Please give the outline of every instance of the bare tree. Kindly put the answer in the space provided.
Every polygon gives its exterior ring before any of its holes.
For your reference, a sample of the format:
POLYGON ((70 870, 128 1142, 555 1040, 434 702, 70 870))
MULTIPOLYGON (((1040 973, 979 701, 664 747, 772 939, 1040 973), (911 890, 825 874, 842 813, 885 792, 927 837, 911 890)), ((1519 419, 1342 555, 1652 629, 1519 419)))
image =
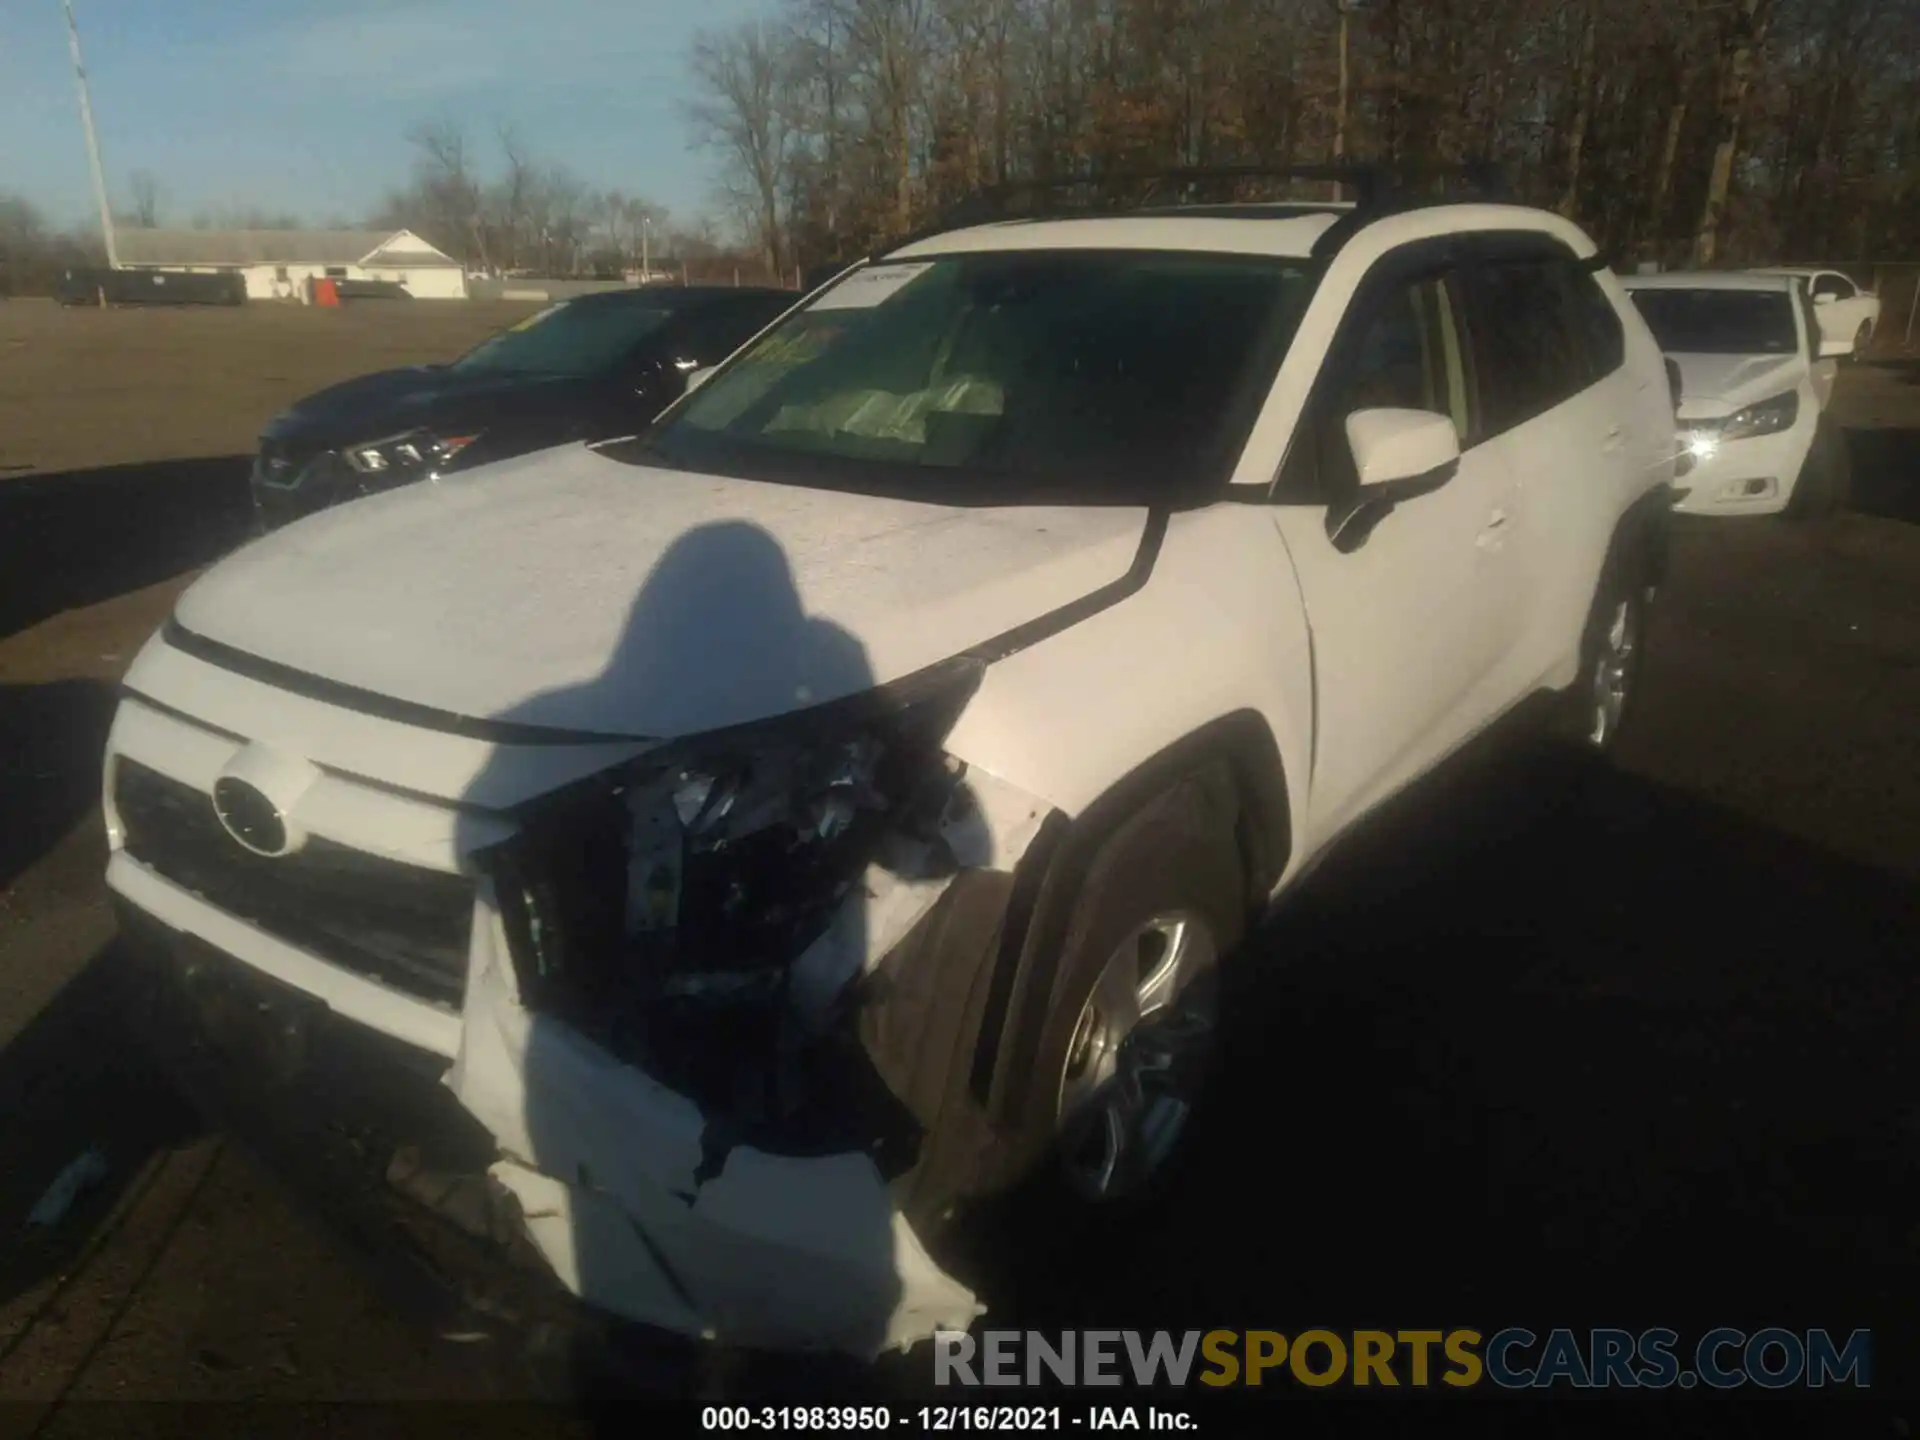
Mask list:
POLYGON ((131 174, 129 185, 133 206, 130 221, 135 228, 152 229, 157 227, 162 206, 162 189, 155 177, 149 171, 137 170, 131 174))
POLYGON ((440 119, 417 124, 406 136, 417 152, 412 188, 392 198, 412 213, 413 221, 402 219, 398 223, 432 237, 448 252, 470 260, 477 254, 482 265, 488 264, 487 244, 481 226, 481 192, 470 157, 464 129, 451 119, 440 119))
POLYGON ((300 217, 289 212, 276 211, 257 206, 230 205, 204 208, 194 212, 189 221, 189 228, 197 230, 297 230, 305 228, 300 217))
POLYGON ((62 232, 51 227, 36 206, 20 197, 0 192, 0 280, 15 294, 46 293, 56 282, 62 270, 71 267, 98 267, 106 262, 102 240, 97 227, 84 227, 76 231, 62 232))
POLYGON ((779 270, 783 260, 782 196, 792 155, 792 68, 786 51, 767 27, 751 21, 727 33, 704 33, 695 42, 691 61, 695 77, 704 93, 688 107, 698 141, 722 152, 726 165, 726 182, 733 203, 750 215, 768 270, 779 270))
POLYGON ((1708 175, 1694 241, 1693 261, 1696 266, 1712 266, 1718 253, 1719 235, 1740 142, 1742 121, 1758 53, 1772 15, 1772 0, 1738 0, 1728 17, 1721 40, 1713 117, 1714 131, 1708 175))

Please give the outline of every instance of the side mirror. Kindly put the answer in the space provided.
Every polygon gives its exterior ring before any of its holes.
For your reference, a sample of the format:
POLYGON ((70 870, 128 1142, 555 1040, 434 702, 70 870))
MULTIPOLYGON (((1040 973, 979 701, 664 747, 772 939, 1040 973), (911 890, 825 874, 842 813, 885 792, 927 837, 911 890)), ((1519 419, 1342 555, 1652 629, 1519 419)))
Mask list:
POLYGON ((1347 417, 1346 430, 1361 489, 1379 497, 1410 498, 1437 488, 1454 474, 1460 458, 1459 437, 1451 418, 1425 410, 1381 408, 1357 411, 1347 417))
POLYGON ((1683 395, 1683 375, 1676 361, 1670 356, 1665 356, 1664 361, 1673 409, 1677 414, 1683 395))
POLYGON ((1450 417, 1430 411, 1396 408, 1358 410, 1347 417, 1345 427, 1359 485, 1350 499, 1328 512, 1329 535, 1338 548, 1358 546, 1376 523, 1400 503, 1437 490, 1457 473, 1460 458, 1459 435, 1450 417))
POLYGON ((1819 358, 1843 358, 1854 354, 1855 348, 1853 339, 1849 337, 1827 337, 1823 336, 1818 347, 1819 358))
POLYGON ((1822 293, 1813 295, 1813 301, 1816 306, 1824 306, 1833 303, 1836 297, 1830 293, 1822 293))

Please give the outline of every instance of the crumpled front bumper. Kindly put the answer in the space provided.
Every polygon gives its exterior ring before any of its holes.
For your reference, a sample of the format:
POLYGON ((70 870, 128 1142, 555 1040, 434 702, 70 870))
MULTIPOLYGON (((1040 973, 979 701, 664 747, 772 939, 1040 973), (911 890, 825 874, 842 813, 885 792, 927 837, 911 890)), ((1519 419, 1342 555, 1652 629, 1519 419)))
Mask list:
MULTIPOLYGON (((199 815, 216 778, 246 742, 129 698, 116 718, 106 761, 107 882, 128 921, 176 969, 183 950, 279 995, 273 1007, 227 1004, 223 1023, 249 1033, 241 1060, 213 1078, 243 1099, 296 1092, 326 1108, 365 1089, 354 1063, 313 1068, 301 1055, 303 1031, 328 1031, 411 1056, 402 1085, 358 1108, 361 1116, 455 1113, 468 1140, 452 1166, 510 1213, 520 1249, 597 1312, 729 1345, 871 1358, 946 1328, 966 1328, 982 1306, 929 1257, 914 1224, 943 1216, 948 1193, 980 1174, 994 1137, 978 1107, 945 1099, 990 985, 1014 869, 1048 813, 1044 803, 983 773, 968 777, 974 805, 952 820, 952 872, 868 877, 791 972, 792 1002, 851 1045, 853 1094, 801 1105, 808 1125, 852 1115, 857 1125, 818 1124, 817 1133, 740 1129, 524 1000, 492 884, 475 878, 461 846, 502 838, 422 795, 396 795, 330 769, 300 802, 312 831, 371 865, 430 871, 472 884, 460 998, 411 992, 324 927, 288 926, 282 908, 224 909, 185 864, 188 821, 149 804, 133 839, 117 802, 129 763, 163 776, 182 817, 199 815), (833 1001, 859 982, 850 1038, 833 1001), (274 1033, 280 1012, 294 1016, 290 1034, 274 1033)), ((316 706, 202 667, 189 675, 196 700, 233 699, 234 728, 308 733, 316 706)), ((444 742, 427 749, 404 728, 359 719, 367 753, 447 765, 444 742)), ((404 1126, 375 1140, 374 1185, 417 1136, 404 1126)), ((549 750, 529 757, 551 770, 549 750)))
POLYGON ((833 1350, 867 1360, 943 1329, 966 1329, 984 1307, 934 1262, 894 1202, 887 1182, 868 1154, 780 1155, 734 1143, 694 1104, 551 1019, 519 1004, 503 931, 497 923, 477 928, 460 1052, 446 1081, 462 1105, 495 1136, 504 1156, 490 1173, 519 1200, 529 1236, 564 1284, 587 1301, 633 1319, 688 1334, 761 1348, 833 1350))
POLYGON ((572 1296, 623 1320, 745 1348, 836 1352, 866 1361, 944 1329, 966 1329, 984 1307, 932 1260, 893 1200, 887 1181, 864 1152, 794 1157, 726 1143, 694 1104, 587 1042, 563 1025, 519 1006, 501 927, 488 905, 476 908, 474 967, 455 1064, 345 1020, 310 992, 278 981, 232 957, 235 920, 220 915, 219 947, 195 929, 199 900, 184 892, 154 915, 155 887, 174 888, 121 854, 115 861, 123 929, 146 980, 139 1017, 176 1072, 192 1067, 186 1088, 224 1120, 238 1109, 266 1139, 307 1170, 359 1168, 361 1175, 315 1174, 329 1191, 390 1183, 403 1150, 419 1166, 493 1183, 494 1195, 512 1197, 513 1236, 489 1215, 465 1226, 493 1246, 523 1240, 572 1296), (351 1160, 324 1161, 318 1152, 341 1134, 358 1135, 351 1160), (303 1108, 299 1121, 283 1125, 281 1099, 303 1108))

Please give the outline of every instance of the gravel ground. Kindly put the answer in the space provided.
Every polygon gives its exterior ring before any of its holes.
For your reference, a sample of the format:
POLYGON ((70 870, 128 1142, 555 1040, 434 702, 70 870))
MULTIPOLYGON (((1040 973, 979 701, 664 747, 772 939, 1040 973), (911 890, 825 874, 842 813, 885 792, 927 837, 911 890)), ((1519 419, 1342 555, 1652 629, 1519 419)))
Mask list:
MULTIPOLYGON (((1008 1323, 1158 1328, 1472 1325, 1873 1326, 1875 1391, 1807 1414, 1804 1396, 1641 1398, 1543 1411, 1512 1397, 1467 1412, 1350 1393, 1268 1398, 1255 1423, 1342 1433, 1470 1415, 1476 1433, 1720 1432, 1788 1421, 1803 1433, 1884 1435, 1912 1405, 1920 1331, 1920 981, 1920 365, 1850 368, 1837 399, 1856 465, 1856 511, 1812 528, 1762 521, 1687 524, 1649 645, 1643 707, 1619 776, 1578 780, 1530 748, 1490 743, 1357 836, 1301 896, 1247 969, 1244 1029, 1192 1170, 1143 1248, 986 1218, 966 1263, 1008 1323)), ((212 1415, 177 1402, 270 1401, 255 1429, 474 1423, 462 1401, 490 1400, 484 1428, 584 1434, 569 1411, 503 1405, 542 1393, 513 1355, 441 1337, 401 1309, 295 1196, 168 1096, 121 1042, 93 960, 111 944, 94 789, 114 681, 184 582, 239 534, 246 453, 261 420, 307 389, 372 367, 449 356, 518 310, 430 304, 321 311, 70 312, 19 300, 0 307, 0 1118, 0 1433, 128 1432, 212 1415), (91 1144, 107 1157, 109 1177, 50 1235, 20 1223, 54 1174, 91 1144)))

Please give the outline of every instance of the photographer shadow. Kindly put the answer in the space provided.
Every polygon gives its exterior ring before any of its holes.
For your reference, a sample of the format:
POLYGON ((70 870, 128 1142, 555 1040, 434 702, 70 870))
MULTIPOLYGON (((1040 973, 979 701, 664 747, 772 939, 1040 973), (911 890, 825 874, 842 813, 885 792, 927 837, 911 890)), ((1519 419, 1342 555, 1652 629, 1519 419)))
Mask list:
MULTIPOLYGON (((649 1047, 676 1037, 647 1034, 647 976, 617 971, 636 956, 597 954, 575 974, 532 975, 524 952, 512 962, 518 984, 470 977, 464 1084, 491 1089, 494 1105, 520 1108, 481 1116, 533 1179, 509 1180, 536 1245, 565 1283, 608 1323, 567 1356, 571 1390, 588 1404, 643 1392, 769 1394, 816 1388, 821 1378, 885 1347, 916 1264, 874 1157, 844 1146, 843 1092, 810 1090, 787 1134, 741 1120, 747 1097, 717 1097, 711 1084, 697 1103, 646 1070, 649 1047), (813 1357, 773 1354, 809 1337, 822 1353, 813 1357), (783 1318, 768 1329, 766 1302, 783 1318)), ((775 718, 870 690, 876 681, 863 644, 840 625, 806 610, 788 555, 768 531, 742 520, 696 526, 671 544, 641 582, 617 644, 592 680, 532 697, 495 719, 547 726, 621 735, 694 736, 775 718)), ((573 844, 539 862, 617 927, 630 876, 615 869, 573 844)), ((476 808, 529 789, 519 768, 527 756, 507 748, 468 787, 476 808)), ((913 1130, 912 1119, 875 1071, 858 1077, 859 1104, 913 1130)), ((528 892, 521 871, 484 861, 509 916, 528 892)), ((843 956, 865 957, 867 939, 858 905, 840 918, 843 956)), ((604 813, 623 842, 631 819, 618 801, 604 813)), ((734 1061, 710 1054, 700 1069, 726 1077, 734 1061)), ((462 836, 462 850, 485 852, 485 836, 462 836)), ((739 1070, 748 1070, 752 1040, 742 1039, 739 1070)))

